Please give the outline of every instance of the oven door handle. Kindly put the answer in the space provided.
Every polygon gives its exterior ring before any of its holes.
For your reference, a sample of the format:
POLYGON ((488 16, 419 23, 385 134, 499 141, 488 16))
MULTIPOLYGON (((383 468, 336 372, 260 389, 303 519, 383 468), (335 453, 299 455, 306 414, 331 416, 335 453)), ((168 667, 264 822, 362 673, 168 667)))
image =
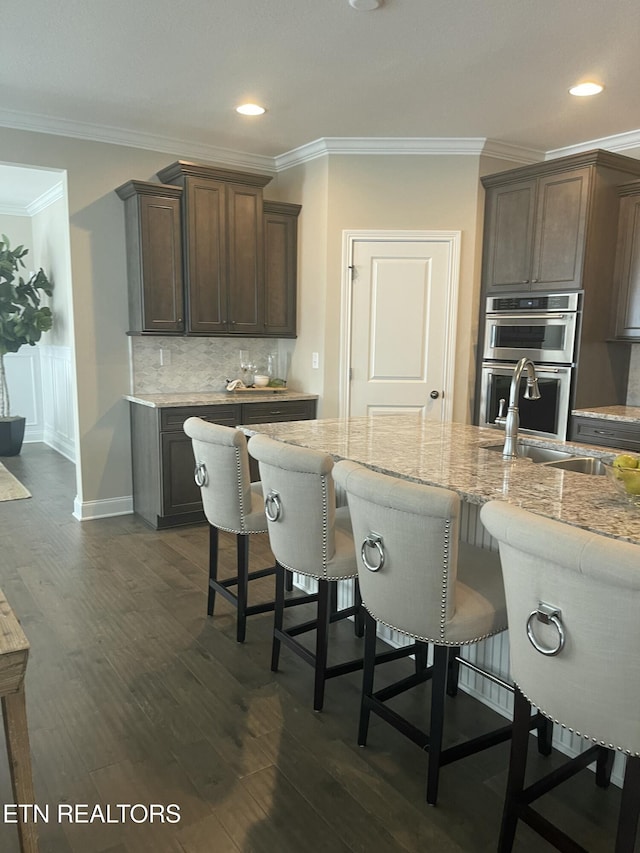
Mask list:
POLYGON ((499 314, 487 315, 488 322, 495 323, 507 322, 511 324, 515 321, 542 320, 554 319, 568 319, 575 318, 576 312, 568 313, 555 313, 533 314, 499 314))

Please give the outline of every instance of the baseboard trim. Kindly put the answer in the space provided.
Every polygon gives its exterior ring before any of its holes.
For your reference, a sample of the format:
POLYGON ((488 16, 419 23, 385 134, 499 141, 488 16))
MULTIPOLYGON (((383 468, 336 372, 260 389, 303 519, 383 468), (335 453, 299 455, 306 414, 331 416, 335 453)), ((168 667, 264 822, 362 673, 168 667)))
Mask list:
POLYGON ((133 496, 126 496, 96 501, 80 501, 77 495, 74 501, 74 505, 73 516, 80 521, 84 521, 130 514, 133 514, 133 496))

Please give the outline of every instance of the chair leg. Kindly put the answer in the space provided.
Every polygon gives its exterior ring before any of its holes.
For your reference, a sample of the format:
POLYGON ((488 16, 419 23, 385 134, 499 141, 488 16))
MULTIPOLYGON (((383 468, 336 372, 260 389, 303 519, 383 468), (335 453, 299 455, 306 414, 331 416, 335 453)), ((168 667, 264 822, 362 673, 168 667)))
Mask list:
POLYGON ((215 601, 215 589, 211 582, 217 580, 218 560, 218 530, 214 525, 209 525, 209 583, 207 609, 207 615, 213 616, 215 601))
POLYGON ((514 711, 512 737, 506 793, 497 853, 510 853, 513 847, 518 819, 518 800, 523 790, 526 770, 531 708, 530 704, 515 685, 514 700, 514 711))
POLYGON ((377 622, 369 613, 364 611, 364 626, 365 634, 363 668, 363 675, 358 737, 357 741, 360 746, 366 746, 371 709, 368 701, 373 695, 377 622))
POLYGON ((276 561, 275 588, 274 619, 274 627, 272 645, 272 651, 271 670, 275 672, 278 671, 281 642, 278 636, 278 631, 282 632, 284 623, 285 585, 285 569, 276 561))
POLYGON ((428 659, 428 643, 416 641, 415 646, 415 669, 416 675, 427 669, 428 659))
POLYGON ((286 570, 285 575, 285 588, 287 592, 293 591, 293 574, 290 570, 286 570))
POLYGON ((540 713, 536 728, 537 730, 537 743, 538 753, 544 756, 548 756, 552 753, 553 722, 549 719, 540 713))
POLYGON ((640 798, 640 758, 634 757, 627 757, 616 840, 615 853, 633 853, 637 834, 640 798))
POLYGON ((336 583, 323 580, 318 580, 317 620, 314 687, 314 702, 313 706, 315 711, 321 711, 323 706, 326 675, 328 648, 328 633, 331 613, 336 603, 336 583))
POLYGON ((448 658, 447 691, 447 695, 454 697, 458 694, 458 684, 460 664, 458 663, 457 659, 460 654, 460 647, 449 647, 448 658))
POLYGON ((609 787, 614 760, 614 751, 603 747, 599 751, 596 763, 596 786, 603 788, 609 787))
POLYGON ((245 534, 237 534, 237 642, 241 643, 245 642, 248 596, 249 551, 249 536, 245 534))
POLYGON ((431 716, 429 734, 429 758, 427 780, 427 804, 436 805, 437 801, 441 752, 444 727, 445 699, 449 662, 449 647, 435 645, 434 650, 434 666, 432 682, 431 716))
POLYGON ((361 638, 364 636, 364 616, 365 612, 362 603, 362 599, 358 579, 354 578, 354 604, 356 608, 356 612, 354 616, 354 632, 356 637, 361 638))

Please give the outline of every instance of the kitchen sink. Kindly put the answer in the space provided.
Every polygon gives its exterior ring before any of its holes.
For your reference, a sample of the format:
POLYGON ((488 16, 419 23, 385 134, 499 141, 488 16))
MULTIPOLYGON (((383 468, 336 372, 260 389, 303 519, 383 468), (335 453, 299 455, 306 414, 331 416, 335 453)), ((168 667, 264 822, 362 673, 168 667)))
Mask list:
MULTIPOLYGON (((517 446, 517 453, 519 458, 527 458, 536 463, 550 463, 558 461, 569 460, 576 458, 573 452, 565 450, 541 447, 537 445, 533 445, 523 441, 518 441, 517 446)), ((482 449, 503 453, 504 442, 503 444, 486 446, 482 449)))
POLYGON ((593 475, 605 475, 605 468, 600 458, 593 457, 575 457, 567 459, 558 460, 545 463, 545 467, 555 468, 593 475))

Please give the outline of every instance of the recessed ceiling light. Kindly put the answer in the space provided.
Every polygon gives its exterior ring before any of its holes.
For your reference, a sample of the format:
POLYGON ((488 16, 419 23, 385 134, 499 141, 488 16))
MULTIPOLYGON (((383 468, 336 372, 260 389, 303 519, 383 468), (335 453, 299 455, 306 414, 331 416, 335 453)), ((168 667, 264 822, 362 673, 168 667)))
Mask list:
POLYGON ((569 93, 575 96, 582 97, 591 96, 602 92, 604 87, 600 84, 593 82, 585 82, 569 88, 569 93))
POLYGON ((236 107, 236 111, 242 115, 255 116, 261 115, 265 113, 265 108, 256 104, 248 103, 236 107))
POLYGON ((351 7, 359 11, 370 11, 379 8, 381 4, 381 0, 348 0, 351 7))

